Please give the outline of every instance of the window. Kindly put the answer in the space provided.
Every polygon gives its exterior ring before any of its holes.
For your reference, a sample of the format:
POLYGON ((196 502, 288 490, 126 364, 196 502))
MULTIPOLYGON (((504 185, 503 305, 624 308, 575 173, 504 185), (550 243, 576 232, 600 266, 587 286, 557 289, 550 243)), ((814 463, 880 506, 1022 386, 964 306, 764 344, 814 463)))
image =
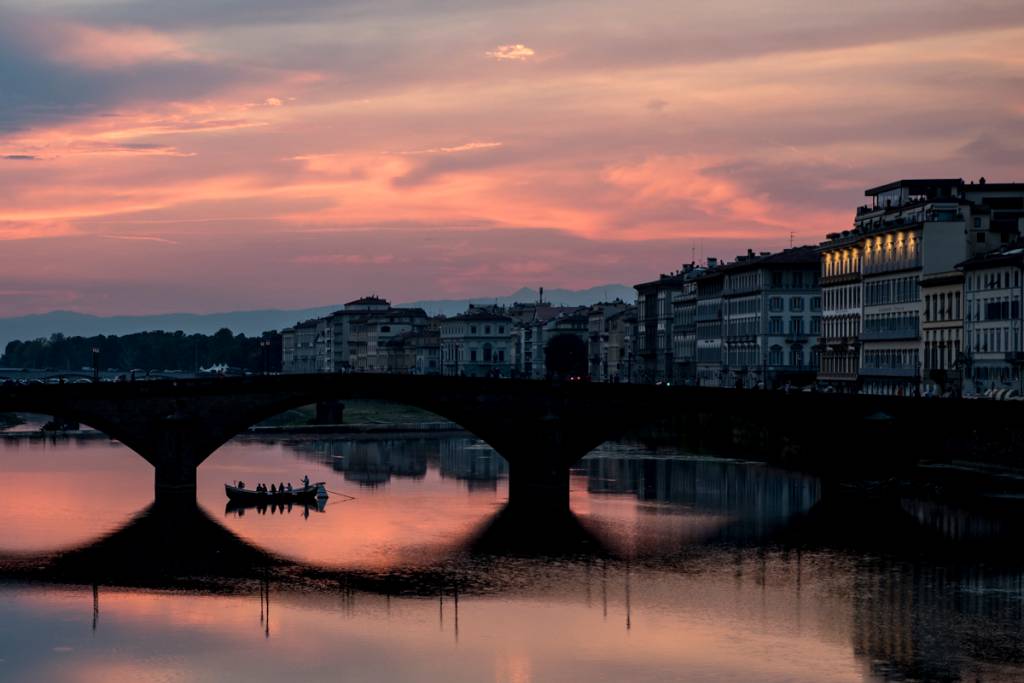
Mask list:
POLYGON ((474 349, 470 351, 470 360, 475 362, 477 359, 477 351, 474 349))
POLYGON ((980 232, 976 233, 976 242, 979 243, 984 243, 985 241, 985 233, 983 232, 980 232))
POLYGON ((821 311, 821 297, 811 297, 811 311, 821 311))
POLYGON ((489 325, 484 327, 484 333, 489 335, 491 332, 491 328, 489 325))
POLYGON ((781 288, 783 285, 783 272, 773 272, 771 279, 771 284, 773 288, 781 288))
POLYGON ((499 334, 504 334, 504 326, 499 326, 498 331, 499 334))
POLYGON ((390 332, 390 326, 386 325, 382 326, 381 326, 380 330, 385 333, 390 332))
POLYGON ((973 222, 974 227, 976 228, 980 228, 981 226, 981 218, 979 217, 974 217, 973 222))
POLYGON ((470 326, 470 333, 472 334, 476 334, 477 330, 476 326, 470 326))
POLYGON ((781 335, 783 332, 783 319, 780 317, 772 317, 769 321, 769 334, 777 335, 781 335))
POLYGON ((803 273, 799 272, 793 272, 792 275, 792 282, 794 288, 803 288, 803 273))
POLYGON ((790 311, 803 311, 804 307, 804 299, 801 297, 790 297, 790 311))
POLYGON ((783 310, 783 297, 770 297, 769 302, 769 310, 772 311, 779 312, 783 310))

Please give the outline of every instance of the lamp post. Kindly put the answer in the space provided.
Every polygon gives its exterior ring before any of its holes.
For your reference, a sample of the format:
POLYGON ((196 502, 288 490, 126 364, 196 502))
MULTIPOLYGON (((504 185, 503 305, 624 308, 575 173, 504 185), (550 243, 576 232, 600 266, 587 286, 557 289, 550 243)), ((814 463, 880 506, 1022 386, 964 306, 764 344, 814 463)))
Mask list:
POLYGON ((91 349, 92 353, 93 377, 93 382, 99 382, 99 356, 100 350, 98 347, 94 347, 91 349))

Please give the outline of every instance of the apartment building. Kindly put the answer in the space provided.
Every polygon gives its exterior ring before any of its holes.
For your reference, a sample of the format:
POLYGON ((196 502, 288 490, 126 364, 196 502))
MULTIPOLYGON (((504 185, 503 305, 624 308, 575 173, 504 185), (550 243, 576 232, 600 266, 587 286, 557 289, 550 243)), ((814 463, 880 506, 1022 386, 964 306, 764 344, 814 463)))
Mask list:
MULTIPOLYGON (((1022 323, 1022 301, 1024 294, 1024 242, 1017 242, 986 254, 976 256, 959 265, 963 275, 965 304, 964 317, 964 354, 954 356, 953 361, 966 375, 963 379, 964 390, 972 393, 1003 389, 1015 389, 1024 394, 1024 379, 1021 374, 1024 363, 1024 327, 1022 323)), ((931 352, 949 359, 949 348, 933 347, 931 352)))
POLYGON ((814 247, 805 246, 788 249, 781 252, 755 254, 751 251, 720 269, 723 276, 721 296, 722 326, 721 385, 741 388, 781 386, 787 382, 802 385, 812 382, 818 367, 818 340, 821 317, 821 298, 819 286, 819 255, 814 247))
POLYGON ((513 318, 488 308, 471 306, 467 313, 440 321, 440 336, 439 334, 442 374, 451 376, 508 377, 512 374, 515 343, 512 326, 513 318))
POLYGON ((961 179, 902 179, 864 191, 872 202, 857 209, 852 230, 828 235, 828 240, 821 245, 825 327, 819 379, 839 387, 873 394, 904 395, 946 390, 957 352, 956 311, 957 264, 1016 240, 1024 222, 1024 186, 1012 183, 966 183, 961 179), (853 364, 857 365, 856 381, 851 378, 853 364), (853 342, 852 335, 859 325, 859 338, 853 342))

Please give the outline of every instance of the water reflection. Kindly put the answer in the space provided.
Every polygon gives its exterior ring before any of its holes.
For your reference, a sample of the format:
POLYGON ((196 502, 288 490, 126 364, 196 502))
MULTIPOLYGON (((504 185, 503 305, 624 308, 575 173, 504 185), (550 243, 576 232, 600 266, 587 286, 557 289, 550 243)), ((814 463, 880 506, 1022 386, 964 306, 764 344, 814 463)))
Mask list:
MULTIPOLYGON (((506 472, 472 440, 402 439, 394 456, 350 442, 235 442, 201 469, 199 501, 162 501, 131 517, 121 528, 64 550, 0 556, 0 676, 21 680, 146 680, 174 672, 189 679, 211 679, 228 670, 241 679, 353 677, 359 680, 667 680, 685 676, 710 681, 1018 680, 1024 677, 1024 564, 991 549, 1014 541, 962 509, 827 489, 814 479, 753 464, 672 457, 631 448, 608 447, 581 464, 573 478, 572 512, 556 517, 513 516, 505 506, 506 472), (333 495, 324 514, 299 515, 300 509, 212 518, 223 508, 223 480, 241 472, 294 479, 307 468, 356 500, 342 503, 333 495), (389 476, 373 487, 356 475, 356 461, 389 476), (982 536, 986 543, 964 547, 962 539, 982 536), (335 470, 337 454, 354 468, 335 470)), ((63 456, 71 472, 79 472, 73 451, 63 456)), ((60 456, 50 461, 51 475, 58 478, 60 456)))
POLYGON ((263 515, 270 514, 290 514, 294 512, 308 518, 311 512, 321 513, 325 512, 327 499, 318 498, 314 503, 272 503, 241 501, 229 501, 225 507, 225 515, 234 515, 238 517, 243 517, 247 511, 251 511, 255 514, 263 515))
POLYGON ((330 464, 333 470, 344 474, 345 480, 367 487, 386 485, 392 477, 422 479, 427 475, 429 465, 438 464, 440 476, 465 482, 469 489, 497 490, 499 480, 508 476, 508 464, 494 450, 478 439, 464 436, 450 436, 428 438, 406 437, 365 439, 363 438, 296 440, 287 442, 297 452, 307 454, 316 460, 330 464))

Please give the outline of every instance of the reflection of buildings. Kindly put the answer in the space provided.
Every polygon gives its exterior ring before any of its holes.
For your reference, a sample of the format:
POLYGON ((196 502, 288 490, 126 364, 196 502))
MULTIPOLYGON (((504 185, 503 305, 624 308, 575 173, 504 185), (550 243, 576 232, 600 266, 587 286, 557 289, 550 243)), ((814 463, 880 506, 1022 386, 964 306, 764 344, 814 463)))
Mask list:
POLYGON ((981 567, 961 568, 914 564, 892 560, 879 560, 859 566, 852 595, 854 612, 851 637, 854 653, 869 661, 873 675, 889 680, 959 681, 1021 680, 1008 670, 1024 665, 1024 652, 1020 648, 1020 625, 1022 617, 1021 588, 1024 577, 1018 572, 1002 573, 981 567))
POLYGON ((436 456, 439 441, 427 439, 394 439, 392 440, 355 440, 331 442, 331 462, 333 469, 344 473, 344 478, 363 486, 377 486, 387 483, 392 476, 420 479, 426 476, 428 456, 436 456))
POLYGON ((806 511, 821 497, 820 482, 815 478, 768 467, 723 461, 664 458, 589 457, 580 462, 578 469, 588 477, 588 491, 592 493, 615 493, 634 494, 639 500, 680 505, 695 511, 737 514, 762 520, 784 520, 794 514, 806 511))
POLYGON ((442 477, 458 479, 465 482, 470 490, 483 489, 496 490, 498 479, 508 477, 508 464, 490 447, 477 440, 468 438, 452 438, 441 441, 440 468, 442 477))

